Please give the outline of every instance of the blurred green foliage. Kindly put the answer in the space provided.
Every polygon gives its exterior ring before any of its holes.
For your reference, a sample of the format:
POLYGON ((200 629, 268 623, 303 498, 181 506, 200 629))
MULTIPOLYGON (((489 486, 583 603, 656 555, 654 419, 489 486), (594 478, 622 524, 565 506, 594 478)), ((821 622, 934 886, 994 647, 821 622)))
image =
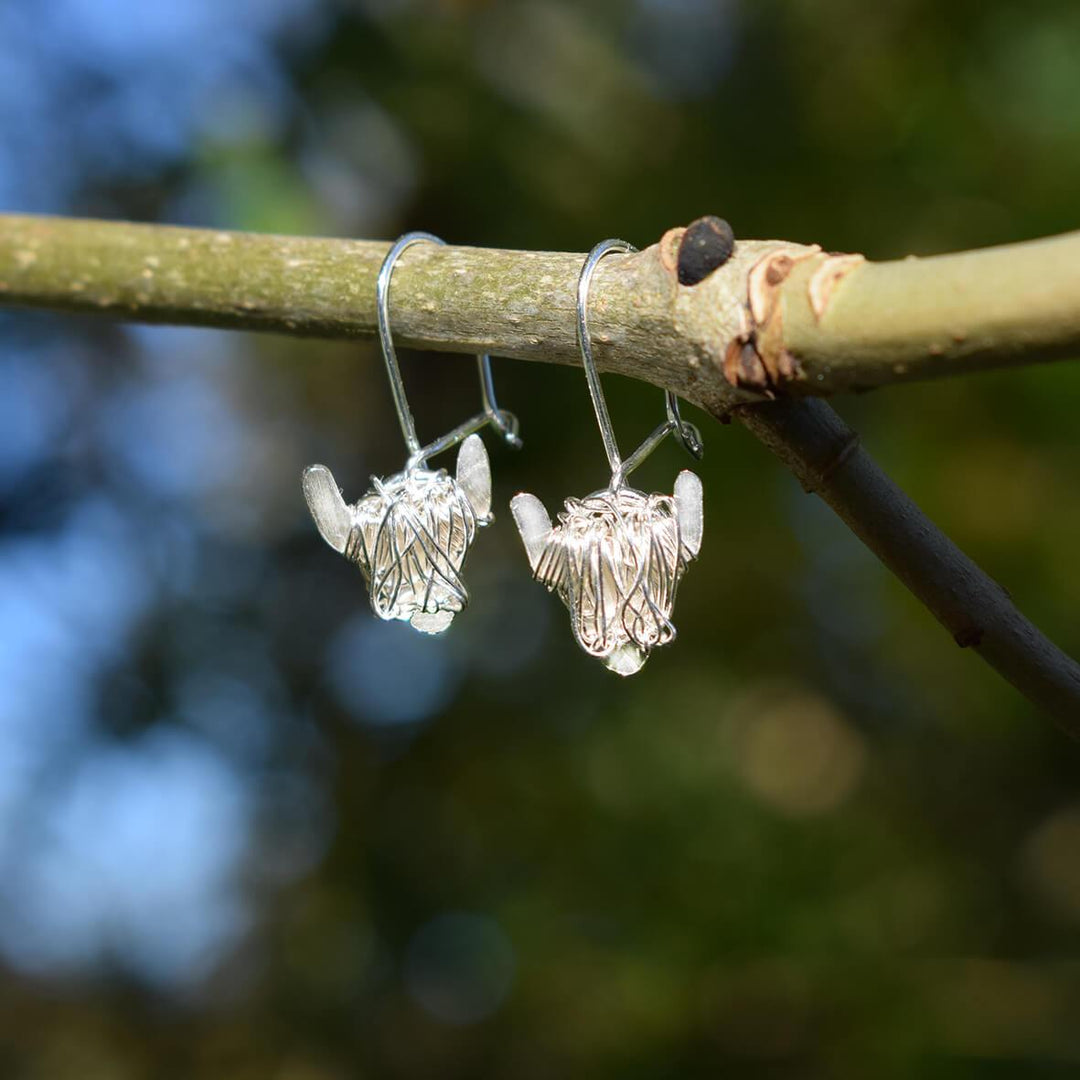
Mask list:
MULTIPOLYGON (((492 452, 499 519, 469 562, 474 605, 460 622, 465 648, 491 655, 493 667, 471 666, 452 702, 422 726, 399 731, 359 724, 326 688, 320 651, 334 627, 365 608, 361 580, 301 522, 298 470, 329 447, 348 494, 401 456, 383 377, 371 348, 254 338, 235 392, 251 422, 266 429, 299 416, 310 435, 281 454, 281 512, 295 531, 257 533, 281 676, 322 741, 309 767, 329 796, 333 838, 324 857, 286 888, 260 891, 250 934, 188 1001, 158 996, 123 979, 79 983, 12 976, 1 984, 0 1038, 10 1043, 10 1076, 50 1078, 202 1076, 326 1080, 349 1077, 1067 1077, 1080 1070, 1080 754, 946 633, 746 432, 705 422, 706 536, 675 608, 680 640, 625 682, 577 653, 560 607, 531 584, 504 506, 515 490, 536 491, 550 506, 603 482, 603 458, 580 371, 499 362, 499 398, 520 415, 527 448, 518 456, 492 452), (422 928, 455 911, 471 916, 458 954, 433 960, 417 944, 422 928), (499 650, 536 632, 543 643, 517 669, 498 674, 499 650), (309 581, 330 581, 339 607, 299 611, 309 581)), ((607 234, 644 245, 704 212, 725 215, 741 236, 782 237, 883 258, 1019 240, 1076 227, 1080 168, 1080 8, 1071 0, 881 0, 385 2, 339 4, 324 43, 290 62, 302 118, 293 129, 203 141, 181 171, 216 197, 218 223, 245 229, 390 235, 414 226, 466 244, 583 251, 607 234)), ((1066 365, 891 390, 835 403, 887 469, 1069 651, 1080 654, 1079 370, 1066 365)), ((464 361, 409 357, 405 371, 422 431, 440 430, 471 409, 472 383, 464 361)), ((610 378, 610 410, 626 444, 660 417, 660 393, 610 378)), ((639 475, 666 491, 682 461, 669 445, 639 475)), ((122 206, 149 205, 174 181, 158 178, 122 206)))

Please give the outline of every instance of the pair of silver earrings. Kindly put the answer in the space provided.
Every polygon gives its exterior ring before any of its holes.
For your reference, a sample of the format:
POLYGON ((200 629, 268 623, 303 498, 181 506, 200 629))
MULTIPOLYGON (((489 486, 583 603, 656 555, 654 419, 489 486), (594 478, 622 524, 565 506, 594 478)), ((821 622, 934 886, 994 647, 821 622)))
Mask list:
MULTIPOLYGON (((703 455, 698 429, 680 418, 676 395, 665 391, 666 418, 625 461, 618 449, 593 356, 587 318, 589 288, 597 263, 608 254, 637 250, 622 240, 605 240, 589 253, 578 280, 577 337, 591 397, 611 471, 609 486, 583 498, 568 498, 554 527, 541 501, 527 492, 516 495, 510 505, 535 579, 560 596, 570 614, 571 627, 578 645, 616 672, 628 676, 641 668, 652 649, 676 637, 671 617, 678 582, 700 548, 703 527, 701 481, 687 469, 677 477, 673 496, 643 493, 629 486, 626 479, 670 433, 696 459, 703 455)), ((488 454, 477 432, 490 425, 508 446, 521 448, 516 417, 496 405, 489 355, 478 355, 482 411, 431 444, 420 445, 404 389, 389 327, 389 289, 394 267, 403 251, 417 242, 444 243, 430 233, 414 232, 400 237, 387 254, 377 278, 378 333, 394 402, 408 452, 404 470, 386 479, 372 478, 372 487, 355 505, 346 503, 328 467, 313 464, 303 474, 303 494, 320 533, 329 545, 359 566, 368 585, 372 608, 380 618, 405 620, 422 633, 442 633, 469 601, 461 571, 478 529, 491 523, 491 478, 488 454), (429 459, 460 444, 454 477, 429 465, 429 459)))

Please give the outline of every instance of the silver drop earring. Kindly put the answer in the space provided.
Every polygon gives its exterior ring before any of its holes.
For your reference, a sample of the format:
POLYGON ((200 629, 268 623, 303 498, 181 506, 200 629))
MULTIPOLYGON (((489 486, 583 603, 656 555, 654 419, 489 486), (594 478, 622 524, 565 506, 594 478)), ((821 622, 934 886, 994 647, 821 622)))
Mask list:
POLYGON ((429 233, 411 232, 398 239, 382 263, 377 280, 377 317, 380 344, 396 410, 408 452, 404 470, 386 479, 372 478, 372 487, 357 503, 347 505, 328 467, 313 464, 304 471, 302 483, 308 507, 324 541, 359 567, 367 581, 372 609, 382 620, 406 620, 420 632, 435 634, 445 631, 469 601, 462 575, 463 566, 478 529, 491 523, 491 471, 487 451, 476 432, 490 424, 510 447, 520 448, 517 419, 496 404, 489 356, 477 356, 483 411, 425 447, 419 443, 389 329, 389 287, 396 262, 405 249, 418 242, 445 243, 429 233), (429 469, 428 459, 460 444, 454 478, 445 469, 429 469))
POLYGON ((643 493, 627 485, 627 478, 670 433, 697 460, 704 453, 699 431, 680 417, 675 393, 665 391, 666 418, 625 461, 620 456, 593 356, 587 318, 589 288, 596 265, 611 252, 631 253, 637 250, 624 241, 611 239, 599 243, 589 254, 580 273, 577 296, 577 337, 591 398, 612 473, 609 487, 580 499, 569 497, 555 527, 539 498, 522 492, 511 500, 511 510, 525 547, 534 578, 559 595, 568 609, 574 637, 585 652, 601 659, 609 669, 625 676, 640 670, 653 648, 669 643, 676 633, 671 617, 677 586, 689 563, 699 552, 703 530, 702 485, 696 474, 684 469, 676 479, 673 496, 643 493))

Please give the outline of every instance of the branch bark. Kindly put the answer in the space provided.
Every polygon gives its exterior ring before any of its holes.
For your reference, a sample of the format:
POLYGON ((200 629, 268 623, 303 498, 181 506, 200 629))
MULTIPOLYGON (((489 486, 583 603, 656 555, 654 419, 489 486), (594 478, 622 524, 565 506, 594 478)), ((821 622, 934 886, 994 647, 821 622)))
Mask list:
MULTIPOLYGON (((822 253, 818 247, 775 241, 739 241, 730 260, 694 287, 678 285, 675 251, 684 230, 676 229, 638 255, 605 260, 595 275, 591 316, 599 366, 666 387, 715 413, 780 393, 812 396, 1080 354, 1080 233, 969 253, 881 263, 822 253)), ((370 336, 375 332, 374 283, 387 243, 265 235, 46 217, 0 215, 0 303, 106 315, 139 321, 211 326, 335 338, 370 336)), ((520 359, 578 363, 572 305, 582 255, 416 246, 405 255, 394 277, 393 323, 397 341, 414 347, 453 352, 487 351, 520 359)))
POLYGON ((817 257, 795 268, 783 291, 784 341, 802 366, 806 392, 867 389, 896 382, 932 378, 1037 361, 1080 357, 1080 231, 1051 238, 968 252, 879 263, 861 262, 858 257, 817 257))
POLYGON ((746 427, 790 467, 808 492, 819 495, 928 609, 962 647, 970 647, 1037 706, 1056 719, 1063 730, 1080 739, 1080 666, 1046 637, 1015 608, 1007 591, 992 579, 940 531, 872 459, 853 432, 827 403, 819 401, 785 401, 739 409, 738 415, 746 427))
MULTIPOLYGON (((824 402, 794 398, 1080 354, 1080 234, 983 251, 879 264, 780 241, 739 241, 726 263, 691 287, 678 284, 678 249, 684 230, 676 229, 640 254, 601 262, 591 292, 590 322, 599 366, 676 391, 722 420, 734 414, 823 498, 964 646, 970 646, 1029 698, 1080 738, 1080 667, 1015 610, 1006 592, 952 544, 878 468, 837 415, 824 402)), ((137 321, 222 327, 334 338, 370 337, 376 331, 375 278, 388 243, 273 236, 55 218, 0 215, 0 304, 109 315, 137 321)), ((453 352, 485 351, 523 359, 576 364, 575 289, 583 255, 434 246, 410 248, 395 271, 391 312, 396 341, 419 348, 453 352)))

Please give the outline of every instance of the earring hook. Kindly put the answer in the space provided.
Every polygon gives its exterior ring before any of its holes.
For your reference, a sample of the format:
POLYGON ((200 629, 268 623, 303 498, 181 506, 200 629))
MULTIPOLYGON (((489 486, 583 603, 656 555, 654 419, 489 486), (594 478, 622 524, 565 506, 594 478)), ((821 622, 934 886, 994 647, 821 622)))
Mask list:
POLYGON ((412 245, 423 242, 445 245, 445 241, 430 233, 415 231, 404 234, 393 244, 380 267, 376 281, 377 323, 380 345, 400 426, 409 454, 408 467, 424 464, 428 459, 460 443, 469 435, 490 424, 510 447, 520 448, 522 443, 518 435, 518 422, 514 414, 499 408, 496 400, 489 354, 478 354, 477 358, 483 411, 426 446, 421 446, 416 431, 414 419, 410 410, 391 334, 389 314, 389 290, 394 269, 402 253, 412 245))
POLYGON ((577 295, 577 339, 591 399, 612 473, 611 488, 616 489, 653 451, 668 434, 673 434, 681 446, 696 459, 702 459, 704 448, 700 433, 693 424, 681 418, 676 393, 665 389, 666 418, 624 462, 621 457, 609 415, 593 353, 587 319, 588 300, 593 273, 600 260, 613 252, 631 254, 639 250, 626 241, 612 238, 598 243, 588 254, 579 276, 577 295))

